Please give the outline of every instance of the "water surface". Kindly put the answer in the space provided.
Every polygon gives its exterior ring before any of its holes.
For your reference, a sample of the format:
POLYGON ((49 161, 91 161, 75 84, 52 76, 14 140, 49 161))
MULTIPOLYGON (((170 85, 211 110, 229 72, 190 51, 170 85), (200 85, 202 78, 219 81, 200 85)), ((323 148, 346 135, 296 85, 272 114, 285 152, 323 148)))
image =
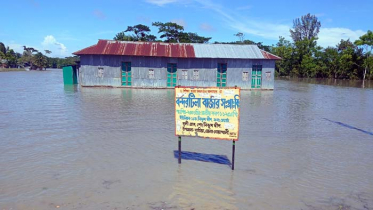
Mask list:
MULTIPOLYGON (((241 91, 240 139, 236 144, 235 170, 231 172, 229 164, 220 164, 216 161, 183 160, 179 166, 173 154, 177 147, 177 139, 174 135, 174 90, 121 89, 109 88, 80 88, 76 86, 63 86, 61 69, 42 72, 0 72, 0 209, 121 209, 373 209, 373 89, 348 84, 332 85, 321 82, 276 80, 274 91, 241 91)), ((215 140, 182 137, 182 151, 201 154, 221 156, 231 160, 231 141, 215 140)))

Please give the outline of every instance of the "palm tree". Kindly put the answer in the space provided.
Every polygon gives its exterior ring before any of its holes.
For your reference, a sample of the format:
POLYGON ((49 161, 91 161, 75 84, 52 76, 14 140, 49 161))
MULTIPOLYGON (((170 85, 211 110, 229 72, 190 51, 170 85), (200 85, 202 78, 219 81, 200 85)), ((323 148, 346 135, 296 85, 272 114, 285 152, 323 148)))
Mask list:
POLYGON ((33 67, 33 55, 34 57, 33 53, 39 51, 35 49, 35 48, 23 46, 24 50, 23 55, 23 62, 30 65, 30 69, 34 68, 33 67))
POLYGON ((38 52, 38 53, 34 55, 33 60, 34 60, 34 64, 41 70, 44 68, 46 68, 47 64, 47 57, 40 52, 38 52))

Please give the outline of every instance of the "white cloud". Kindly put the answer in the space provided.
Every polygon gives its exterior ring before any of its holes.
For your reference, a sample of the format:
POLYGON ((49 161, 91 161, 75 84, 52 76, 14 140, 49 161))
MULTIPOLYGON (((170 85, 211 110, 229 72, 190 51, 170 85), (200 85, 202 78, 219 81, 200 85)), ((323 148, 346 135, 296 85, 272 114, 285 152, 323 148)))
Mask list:
POLYGON ((236 10, 248 10, 252 8, 252 6, 251 5, 247 5, 245 6, 241 6, 236 8, 236 10))
POLYGON ((68 51, 67 47, 63 44, 57 41, 53 35, 47 35, 44 39, 42 43, 41 43, 43 51, 44 50, 48 50, 52 51, 51 55, 49 56, 55 57, 53 56, 62 57, 71 56, 68 52, 68 51))
POLYGON ((240 15, 235 12, 231 12, 227 9, 218 4, 213 3, 208 0, 195 0, 206 8, 214 11, 220 14, 226 24, 230 27, 240 32, 261 37, 268 39, 278 40, 279 36, 289 37, 289 33, 290 25, 272 23, 260 20, 254 20, 250 18, 240 15))
MULTIPOLYGON (((223 17, 223 21, 230 27, 236 30, 245 34, 253 35, 272 40, 278 40, 279 36, 285 37, 285 38, 290 40, 290 33, 291 25, 289 25, 278 23, 261 20, 254 20, 248 17, 239 15, 239 13, 233 12, 227 9, 224 9, 220 4, 216 4, 209 0, 194 0, 202 4, 206 8, 214 11, 218 13, 223 17)), ((323 47, 335 46, 339 43, 341 39, 347 40, 348 39, 353 42, 361 36, 367 32, 360 30, 353 30, 346 28, 321 28, 318 37, 318 44, 323 47)), ((318 17, 324 16, 324 14, 317 14, 318 17)), ((332 19, 327 19, 327 22, 332 22, 332 19)))
POLYGON ((9 46, 9 48, 14 50, 14 51, 19 53, 23 53, 24 48, 22 47, 24 46, 13 41, 12 41, 6 46, 9 46))
POLYGON ((289 31, 290 27, 288 25, 280 24, 276 24, 265 22, 260 22, 248 20, 244 21, 246 22, 235 21, 230 23, 230 27, 237 30, 239 32, 243 32, 241 33, 262 37, 267 39, 278 40, 279 36, 284 36, 282 37, 288 38, 290 33, 289 31))
POLYGON ((199 27, 200 29, 201 30, 209 32, 215 31, 215 28, 209 24, 207 23, 202 23, 202 25, 201 23, 199 27))
POLYGON ((184 27, 184 30, 186 28, 187 24, 185 20, 183 19, 174 19, 170 21, 184 27))
POLYGON ((38 2, 33 0, 29 0, 29 3, 33 6, 37 8, 40 6, 38 2))
POLYGON ((96 36, 99 35, 103 35, 112 34, 116 34, 117 32, 118 31, 111 30, 107 30, 105 31, 100 31, 96 33, 94 33, 92 34, 96 36))
MULTIPOLYGON (((235 8, 235 10, 231 10, 211 0, 193 0, 204 8, 212 11, 218 14, 222 21, 229 27, 238 32, 241 32, 247 35, 257 36, 266 39, 277 41, 280 36, 284 37, 289 40, 291 40, 289 31, 292 27, 292 23, 285 24, 273 21, 258 19, 242 15, 237 11, 251 9, 250 5, 235 8)), ((354 41, 367 32, 360 30, 353 30, 346 28, 321 28, 318 37, 318 44, 324 47, 333 46, 337 45, 341 39, 354 41)), ((145 0, 146 2, 160 6, 172 3, 182 3, 186 1, 178 0, 145 0)), ((211 30, 207 24, 202 23, 199 29, 207 31, 211 30)), ((326 15, 322 13, 320 13, 315 16, 322 17, 326 15)), ((328 18, 325 22, 332 22, 332 19, 328 18)), ((245 36, 249 39, 249 36, 245 36)))
POLYGON ((151 18, 146 16, 140 16, 136 17, 136 20, 142 23, 150 23, 151 25, 151 18))
POLYGON ((93 13, 93 15, 99 19, 105 19, 106 17, 106 15, 100 10, 94 10, 93 13))
POLYGON ((316 13, 315 16, 319 18, 325 16, 325 14, 323 13, 316 13))
POLYGON ((146 2, 160 6, 166 5, 167 4, 174 3, 179 1, 181 0, 146 0, 146 2))
POLYGON ((33 48, 37 50, 41 49, 40 48, 36 46, 32 45, 28 45, 20 44, 13 40, 9 41, 4 42, 5 46, 8 47, 10 48, 8 49, 13 49, 14 51, 18 53, 23 54, 24 50, 24 46, 33 48))
POLYGON ((359 37, 366 33, 367 32, 365 32, 361 30, 356 30, 354 31, 350 29, 346 28, 321 28, 318 37, 319 37, 318 42, 319 45, 325 47, 332 46, 336 46, 341 40, 342 39, 346 40, 349 39, 353 42, 358 39, 359 39, 359 37))

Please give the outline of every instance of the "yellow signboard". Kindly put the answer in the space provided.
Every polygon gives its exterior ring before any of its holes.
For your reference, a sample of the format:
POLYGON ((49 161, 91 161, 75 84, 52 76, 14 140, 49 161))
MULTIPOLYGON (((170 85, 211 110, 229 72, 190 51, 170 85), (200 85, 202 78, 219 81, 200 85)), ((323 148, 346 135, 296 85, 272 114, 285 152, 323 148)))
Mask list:
POLYGON ((202 88, 180 87, 175 87, 175 136, 186 136, 219 139, 232 140, 237 141, 239 132, 239 118, 240 88, 202 88))

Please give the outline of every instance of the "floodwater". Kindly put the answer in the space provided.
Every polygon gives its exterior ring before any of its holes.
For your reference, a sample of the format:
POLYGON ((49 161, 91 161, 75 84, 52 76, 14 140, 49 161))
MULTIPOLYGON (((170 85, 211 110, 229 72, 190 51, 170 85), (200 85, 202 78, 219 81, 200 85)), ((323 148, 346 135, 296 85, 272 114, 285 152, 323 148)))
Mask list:
POLYGON ((230 165, 218 159, 212 160, 207 158, 215 155, 231 161, 232 145, 230 141, 182 137, 182 149, 197 160, 183 160, 180 166, 174 155, 178 141, 174 134, 174 90, 161 90, 64 87, 61 70, 0 73, 0 209, 189 209, 345 209, 373 209, 373 88, 362 89, 349 84, 329 85, 320 82, 277 80, 274 91, 241 91, 240 139, 236 144, 235 171, 230 170, 230 165))

